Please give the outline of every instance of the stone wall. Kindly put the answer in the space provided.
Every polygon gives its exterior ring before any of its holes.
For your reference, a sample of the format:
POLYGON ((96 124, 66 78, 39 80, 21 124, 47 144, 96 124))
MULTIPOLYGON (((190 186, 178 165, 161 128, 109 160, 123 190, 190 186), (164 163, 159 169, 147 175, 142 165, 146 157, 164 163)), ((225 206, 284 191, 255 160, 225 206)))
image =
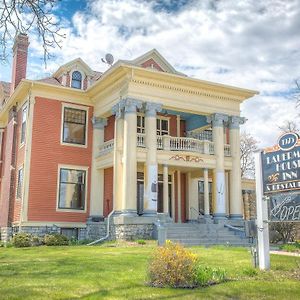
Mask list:
POLYGON ((0 240, 6 243, 7 242, 9 241, 12 236, 13 230, 12 232, 12 227, 1 227, 0 230, 0 240))

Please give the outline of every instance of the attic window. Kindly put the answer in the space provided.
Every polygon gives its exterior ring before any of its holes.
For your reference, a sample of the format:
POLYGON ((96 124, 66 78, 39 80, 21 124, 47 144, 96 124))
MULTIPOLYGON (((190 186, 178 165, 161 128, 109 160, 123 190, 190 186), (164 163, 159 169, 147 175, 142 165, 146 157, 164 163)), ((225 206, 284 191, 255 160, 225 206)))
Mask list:
POLYGON ((74 71, 72 74, 72 79, 71 86, 72 88, 81 89, 82 85, 82 76, 80 72, 78 71, 74 71))

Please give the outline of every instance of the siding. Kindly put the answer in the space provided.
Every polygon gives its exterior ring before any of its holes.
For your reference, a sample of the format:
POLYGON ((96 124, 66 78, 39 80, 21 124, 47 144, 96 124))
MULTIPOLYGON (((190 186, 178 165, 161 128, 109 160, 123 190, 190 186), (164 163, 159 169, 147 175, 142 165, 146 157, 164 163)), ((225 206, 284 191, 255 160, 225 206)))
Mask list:
POLYGON ((37 97, 35 103, 33 121, 32 145, 28 210, 28 221, 33 221, 64 222, 85 222, 89 214, 90 185, 91 179, 92 138, 92 127, 91 120, 93 111, 92 107, 89 108, 88 123, 88 133, 87 135, 88 147, 84 148, 73 146, 60 145, 61 135, 61 126, 62 106, 63 102, 54 100, 37 97), (87 196, 87 202, 86 212, 76 212, 56 211, 57 201, 58 164, 73 165, 83 167, 88 167, 87 196))

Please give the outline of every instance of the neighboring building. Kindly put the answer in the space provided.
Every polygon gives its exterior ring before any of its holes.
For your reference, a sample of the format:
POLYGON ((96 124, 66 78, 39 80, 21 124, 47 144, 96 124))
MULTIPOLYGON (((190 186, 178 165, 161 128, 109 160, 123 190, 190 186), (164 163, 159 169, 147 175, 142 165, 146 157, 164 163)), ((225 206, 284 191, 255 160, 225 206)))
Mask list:
POLYGON ((245 121, 240 115, 240 104, 258 92, 224 85, 188 77, 176 71, 155 49, 131 61, 118 61, 104 73, 95 72, 79 58, 60 67, 51 77, 39 80, 26 80, 28 39, 26 35, 19 35, 15 42, 11 83, 1 82, 0 89, 2 107, 0 112, 1 132, 1 163, 0 226, 3 239, 14 230, 30 231, 40 234, 56 229, 68 234, 78 234, 80 238, 105 236, 105 219, 114 210, 112 236, 118 238, 146 237, 151 235, 159 213, 163 213, 177 223, 198 219, 199 213, 207 217, 213 216, 215 220, 226 219, 242 219, 244 214, 240 170, 240 138, 239 125, 245 121))

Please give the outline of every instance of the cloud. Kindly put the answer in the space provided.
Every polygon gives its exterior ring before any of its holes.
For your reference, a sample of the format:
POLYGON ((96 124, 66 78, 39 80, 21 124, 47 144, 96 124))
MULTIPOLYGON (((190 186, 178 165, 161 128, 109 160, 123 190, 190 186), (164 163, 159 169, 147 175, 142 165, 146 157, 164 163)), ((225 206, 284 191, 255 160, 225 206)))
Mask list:
MULTIPOLYGON (((48 71, 54 71, 62 64, 77 57, 83 58, 93 69, 103 71, 108 67, 100 62, 107 52, 112 53, 116 59, 132 59, 156 47, 166 59, 176 68, 192 77, 258 90, 261 94, 242 105, 242 114, 250 120, 244 127, 259 140, 274 144, 274 137, 277 133, 277 125, 285 119, 293 119, 296 115, 294 103, 288 98, 294 85, 294 79, 300 77, 299 69, 300 53, 300 8, 298 0, 268 0, 254 1, 250 0, 236 1, 231 0, 217 1, 213 0, 191 1, 154 0, 150 1, 134 0, 89 0, 84 10, 79 10, 69 19, 59 16, 62 20, 62 29, 67 35, 62 50, 54 49, 55 58, 48 62, 48 71)), ((28 75, 33 77, 44 64, 34 58, 42 55, 38 40, 34 35, 31 39, 31 61, 28 75)), ((64 11, 68 10, 66 1, 62 1, 64 11)))

